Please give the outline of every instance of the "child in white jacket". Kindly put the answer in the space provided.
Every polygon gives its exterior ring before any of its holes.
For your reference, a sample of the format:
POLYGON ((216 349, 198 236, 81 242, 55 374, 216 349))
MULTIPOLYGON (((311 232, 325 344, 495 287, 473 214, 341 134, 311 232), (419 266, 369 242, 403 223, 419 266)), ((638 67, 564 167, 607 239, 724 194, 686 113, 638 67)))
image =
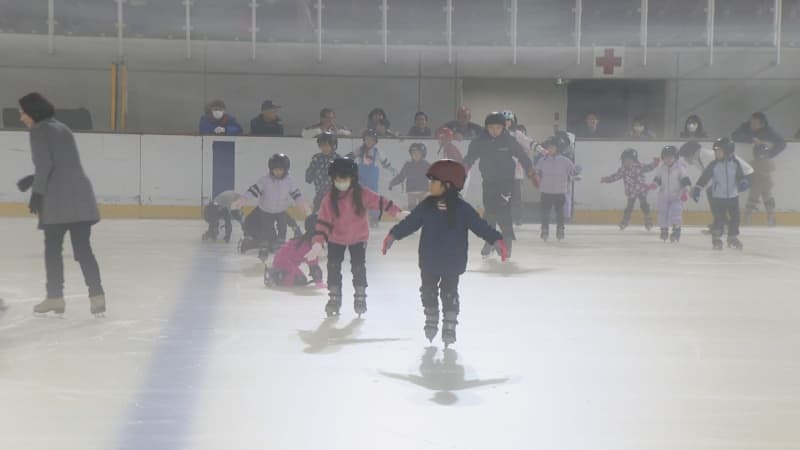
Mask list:
POLYGON ((692 185, 688 175, 686 166, 678 157, 678 150, 675 146, 669 145, 662 148, 661 157, 663 164, 659 167, 653 180, 658 189, 658 198, 657 202, 660 237, 665 243, 668 238, 671 243, 676 243, 680 241, 683 205, 689 198, 689 189, 692 185), (671 235, 669 231, 670 225, 672 229, 671 235))

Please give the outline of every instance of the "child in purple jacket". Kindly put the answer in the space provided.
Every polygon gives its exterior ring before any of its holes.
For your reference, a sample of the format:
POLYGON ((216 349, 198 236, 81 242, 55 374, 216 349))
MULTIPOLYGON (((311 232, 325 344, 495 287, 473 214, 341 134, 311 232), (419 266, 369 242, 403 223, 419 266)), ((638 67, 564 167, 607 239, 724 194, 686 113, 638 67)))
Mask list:
POLYGON ((619 226, 621 230, 625 229, 628 225, 630 220, 633 208, 637 199, 639 200, 640 207, 644 215, 645 222, 645 226, 648 231, 652 228, 652 219, 650 215, 650 209, 647 199, 647 194, 650 189, 649 185, 645 181, 644 174, 653 170, 660 164, 660 159, 655 157, 650 164, 641 164, 638 160, 638 152, 634 149, 630 148, 623 151, 620 157, 622 164, 618 171, 611 175, 601 178, 601 183, 611 183, 620 179, 623 179, 627 203, 622 220, 619 226))
POLYGON ((317 259, 309 260, 305 256, 312 248, 313 240, 316 230, 317 216, 312 214, 305 219, 305 234, 287 242, 279 249, 275 255, 271 266, 265 270, 264 281, 267 287, 277 285, 286 287, 293 286, 304 286, 309 284, 308 278, 299 267, 304 263, 309 266, 309 275, 317 288, 326 288, 322 280, 322 272, 317 259))
POLYGON ((565 232, 564 228, 565 206, 570 183, 572 178, 580 174, 581 169, 579 165, 575 165, 570 159, 559 153, 559 145, 555 137, 551 137, 542 144, 544 155, 536 162, 534 182, 541 192, 541 237, 544 241, 548 240, 551 209, 555 209, 557 225, 556 236, 559 241, 564 239, 565 232))

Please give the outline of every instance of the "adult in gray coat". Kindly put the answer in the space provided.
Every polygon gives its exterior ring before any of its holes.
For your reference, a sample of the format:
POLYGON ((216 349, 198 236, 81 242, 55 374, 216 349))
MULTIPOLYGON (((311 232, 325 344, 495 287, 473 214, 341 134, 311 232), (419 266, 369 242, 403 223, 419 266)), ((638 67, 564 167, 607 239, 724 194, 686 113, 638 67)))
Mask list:
POLYGON ((30 142, 35 170, 32 182, 32 192, 29 204, 30 212, 39 216, 39 228, 45 232, 45 260, 47 280, 47 298, 33 308, 35 313, 63 313, 65 309, 63 294, 64 274, 62 251, 65 234, 69 231, 75 260, 79 263, 89 290, 91 313, 97 315, 105 312, 105 296, 101 281, 98 264, 92 251, 90 240, 91 227, 100 220, 97 204, 91 183, 83 170, 74 136, 68 127, 54 118, 54 106, 39 93, 32 93, 20 98, 21 121, 30 129, 30 142))

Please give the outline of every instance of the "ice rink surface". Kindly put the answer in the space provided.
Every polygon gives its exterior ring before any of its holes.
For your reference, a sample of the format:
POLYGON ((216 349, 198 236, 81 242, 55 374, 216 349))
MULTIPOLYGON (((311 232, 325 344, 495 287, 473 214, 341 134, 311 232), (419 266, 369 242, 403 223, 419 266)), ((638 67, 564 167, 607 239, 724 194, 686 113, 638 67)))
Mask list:
POLYGON ((202 221, 104 221, 94 228, 93 237, 110 307, 105 320, 91 317, 82 277, 66 243, 67 309, 63 319, 34 317, 30 310, 44 295, 43 239, 33 220, 1 219, 0 295, 10 307, 0 318, 0 450, 415 449, 798 449, 800 440, 800 229, 743 228, 744 251, 714 252, 699 228, 686 228, 680 245, 661 244, 656 233, 633 227, 621 233, 616 227, 567 226, 567 242, 543 244, 538 238, 538 225, 523 226, 510 263, 480 259, 478 239, 471 240, 469 269, 461 281, 461 313, 457 344, 445 352, 438 337, 431 347, 424 338, 415 237, 396 243, 388 256, 379 255, 379 245, 390 224, 374 232, 367 252, 369 311, 361 321, 354 318, 347 262, 345 266, 345 302, 339 320, 324 319, 325 292, 312 289, 268 290, 262 284, 263 265, 253 256, 236 255, 233 245, 201 243, 202 221))

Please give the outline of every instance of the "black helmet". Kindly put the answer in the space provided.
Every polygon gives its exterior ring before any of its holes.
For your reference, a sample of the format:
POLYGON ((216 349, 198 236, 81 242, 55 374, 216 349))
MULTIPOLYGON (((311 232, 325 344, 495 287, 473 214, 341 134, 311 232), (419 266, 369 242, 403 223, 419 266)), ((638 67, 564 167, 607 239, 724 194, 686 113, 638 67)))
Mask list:
POLYGON ((370 128, 365 130, 362 134, 362 138, 370 137, 375 139, 376 143, 377 142, 379 137, 378 132, 374 129, 370 128))
POLYGON ((427 148, 425 144, 423 143, 413 143, 409 148, 409 154, 410 154, 414 151, 420 151, 422 155, 422 159, 425 159, 427 155, 427 148))
POLYGON ((678 152, 680 157, 685 158, 693 158, 701 148, 701 145, 696 141, 688 141, 682 145, 678 152))
POLYGON ((318 146, 326 143, 330 145, 335 152, 338 147, 338 140, 336 134, 329 132, 324 132, 317 136, 316 141, 318 146))
POLYGON ((675 146, 671 145, 667 145, 662 148, 661 155, 661 159, 665 159, 668 156, 672 156, 672 157, 677 159, 678 155, 678 150, 675 146))
POLYGON ((637 149, 629 148, 624 150, 621 154, 621 155, 620 159, 624 161, 626 159, 633 159, 633 160, 638 162, 638 153, 637 149))
POLYGON ((557 150, 560 150, 560 140, 556 137, 555 136, 551 136, 545 140, 541 143, 541 146, 545 148, 552 146, 556 147, 557 150))
POLYGON ((731 155, 735 152, 735 143, 730 140, 731 139, 727 138, 720 138, 715 141, 713 145, 713 150, 721 149, 726 156, 731 155))
POLYGON ((485 126, 493 125, 501 125, 505 128, 506 120, 504 115, 500 112, 493 112, 486 116, 485 121, 485 126))
POLYGON ((278 153, 273 155, 268 161, 268 167, 271 172, 273 169, 282 168, 288 174, 290 167, 290 160, 288 156, 282 153, 278 153))
POLYGON ((331 178, 341 177, 342 178, 350 177, 356 180, 358 176, 358 167, 355 161, 349 158, 336 158, 329 166, 328 173, 331 178))

